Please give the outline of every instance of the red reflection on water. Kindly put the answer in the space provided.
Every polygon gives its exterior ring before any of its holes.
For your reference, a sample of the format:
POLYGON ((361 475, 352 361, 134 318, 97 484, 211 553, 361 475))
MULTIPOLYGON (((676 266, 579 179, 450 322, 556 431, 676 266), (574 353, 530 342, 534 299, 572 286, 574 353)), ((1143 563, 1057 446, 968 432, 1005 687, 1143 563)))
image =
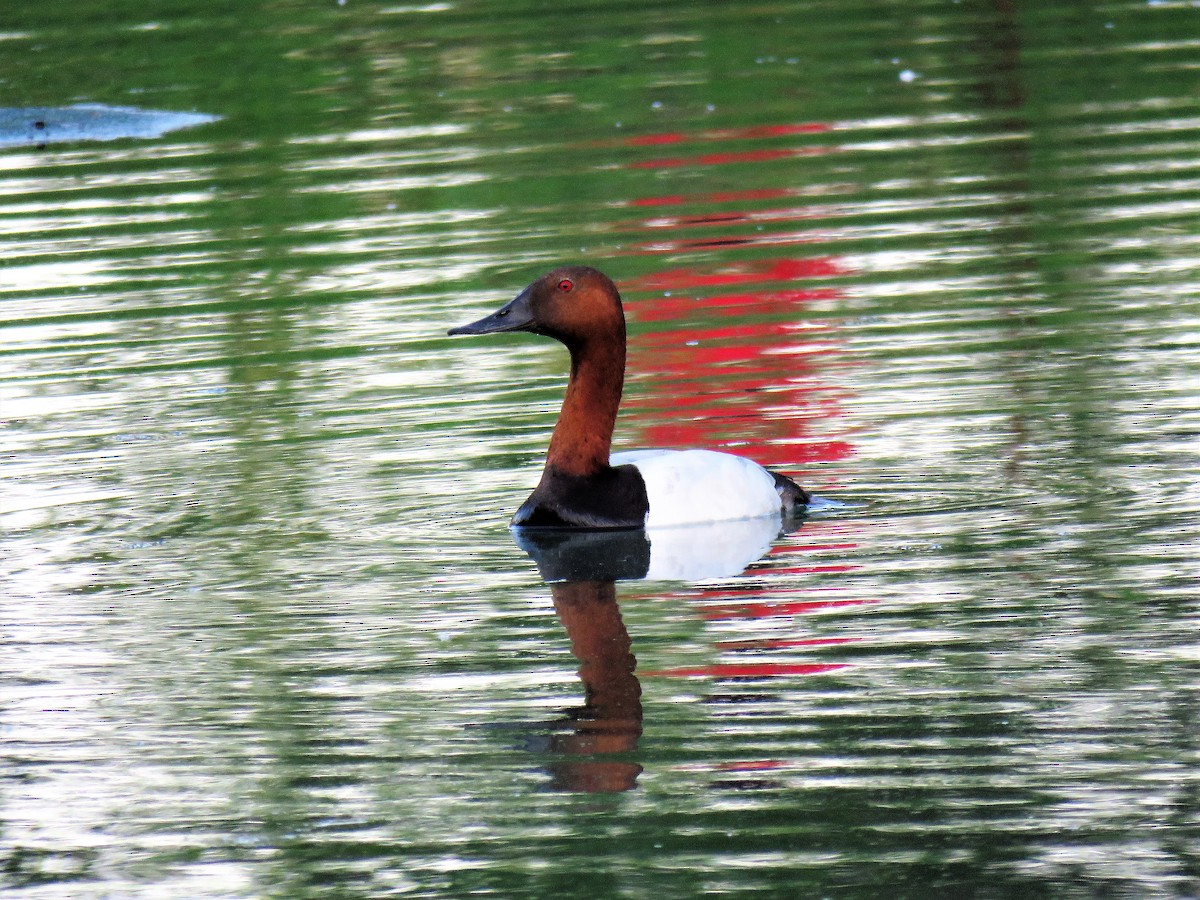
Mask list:
MULTIPOLYGON (((629 255, 648 257, 671 254, 671 266, 621 284, 633 326, 629 349, 630 380, 622 413, 637 446, 726 448, 798 476, 802 484, 813 485, 797 467, 806 462, 838 462, 855 454, 853 441, 837 424, 847 392, 829 377, 844 365, 837 328, 813 311, 837 306, 845 291, 831 281, 853 274, 848 260, 822 252, 762 257, 763 248, 815 244, 830 209, 797 198, 828 196, 832 185, 807 186, 799 176, 783 186, 649 196, 624 201, 642 217, 617 225, 629 255)), ((763 567, 770 579, 738 589, 687 592, 699 617, 724 633, 757 621, 771 636, 717 641, 711 664, 670 667, 642 675, 731 681, 819 675, 846 669, 852 663, 820 658, 821 651, 860 640, 849 636, 812 634, 805 616, 868 606, 876 600, 851 597, 829 583, 858 567, 845 556, 856 548, 853 534, 832 523, 810 523, 800 532, 805 541, 787 544, 763 567), (796 586, 820 575, 825 583, 799 591, 796 586)), ((679 147, 668 155, 624 163, 628 168, 646 170, 703 169, 728 164, 769 164, 776 185, 787 161, 837 151, 836 145, 781 141, 755 146, 748 142, 828 133, 827 123, 782 123, 747 128, 649 134, 626 138, 626 147, 679 147)), ((777 760, 751 760, 730 768, 751 771, 779 766, 777 760)))
POLYGON ((826 256, 813 258, 782 258, 722 267, 718 272, 692 267, 683 267, 665 270, 625 283, 628 290, 667 291, 719 286, 743 285, 760 283, 834 277, 849 274, 849 269, 833 257, 826 256))
MULTIPOLYGON (((726 658, 706 665, 673 667, 641 673, 648 676, 671 677, 705 677, 721 680, 822 674, 848 668, 851 663, 798 660, 750 662, 726 658)), ((769 620, 866 605, 875 601, 838 598, 798 601, 763 601, 761 589, 753 592, 756 599, 743 602, 708 603, 703 600, 698 606, 698 613, 707 622, 733 622, 745 620, 769 620)), ((819 637, 784 636, 749 640, 720 641, 713 646, 721 655, 767 652, 798 651, 856 643, 858 638, 841 636, 819 637)), ((728 591, 700 592, 702 598, 732 599, 728 591)))
MULTIPOLYGON (((867 599, 849 599, 841 600, 764 602, 760 601, 722 605, 705 606, 700 613, 705 620, 712 621, 735 619, 759 619, 771 617, 783 617, 799 615, 830 609, 869 605, 878 601, 867 599)), ((829 571, 838 571, 837 567, 829 567, 829 571)))
POLYGON ((718 650, 735 652, 748 651, 789 649, 803 647, 833 646, 857 642, 861 639, 848 637, 830 637, 826 638, 778 638, 732 641, 719 641, 714 645, 718 650))
MULTIPOLYGON (((669 146, 693 143, 726 143, 738 141, 749 141, 828 133, 832 127, 826 123, 798 123, 757 126, 746 128, 708 130, 696 132, 668 132, 635 136, 623 140, 624 145, 630 147, 648 147, 669 146)), ((829 153, 837 148, 827 145, 805 146, 795 147, 775 147, 710 153, 636 161, 626 164, 630 169, 653 169, 720 165, 734 163, 763 162, 829 153)))
POLYGON ((700 227, 712 225, 734 223, 742 224, 751 223, 756 225, 761 223, 807 221, 828 217, 828 209, 819 205, 809 205, 751 210, 712 211, 687 215, 658 214, 640 220, 632 226, 649 230, 656 229, 672 229, 680 227, 700 227))
POLYGON ((845 663, 717 663, 712 665, 691 667, 682 667, 642 673, 646 677, 702 677, 723 679, 762 678, 796 675, 808 675, 821 674, 845 668, 849 665, 845 663))
POLYGON ((627 292, 651 292, 651 296, 630 305, 639 321, 672 323, 658 332, 635 339, 630 348, 630 371, 666 376, 662 400, 656 400, 653 382, 648 393, 630 393, 626 414, 646 420, 643 443, 650 446, 712 446, 715 438, 724 438, 724 445, 752 444, 756 458, 767 464, 784 465, 807 461, 845 459, 853 450, 845 439, 812 441, 805 434, 812 422, 838 414, 837 396, 819 388, 819 358, 833 352, 833 344, 817 345, 805 338, 819 333, 828 340, 829 328, 804 324, 804 306, 836 300, 840 293, 835 287, 794 287, 786 283, 845 274, 844 266, 832 257, 801 258, 783 257, 708 270, 682 266, 647 275, 624 286, 627 292), (700 294, 690 293, 725 287, 741 288, 735 293, 700 294), (733 316, 743 320, 735 324, 720 321, 733 316), (663 406, 672 410, 672 415, 662 416, 663 406), (680 383, 688 384, 689 390, 680 392, 680 383), (744 290, 762 284, 762 290, 744 290), (717 381, 718 390, 706 387, 717 381))
POLYGON ((753 760, 719 763, 714 768, 719 771, 728 772, 773 770, 778 768, 782 768, 785 764, 784 760, 772 759, 770 760, 753 760))
POLYGON ((628 168, 641 169, 655 169, 721 165, 748 162, 763 162, 807 156, 814 156, 830 152, 831 148, 819 147, 804 147, 802 148, 785 148, 713 153, 690 156, 667 157, 630 163, 628 168))
POLYGON ((798 196, 798 191, 784 188, 762 189, 732 192, 718 192, 700 196, 679 194, 656 197, 639 198, 627 201, 627 205, 641 207, 655 207, 681 205, 698 202, 705 203, 722 203, 777 199, 798 196))
POLYGON ((843 586, 831 580, 798 591, 813 573, 837 573, 858 568, 844 561, 844 555, 859 545, 847 539, 847 529, 838 522, 811 521, 772 550, 769 559, 752 569, 745 581, 719 587, 691 589, 685 594, 696 615, 710 627, 735 634, 749 627, 761 635, 729 638, 713 642, 714 660, 708 664, 664 667, 648 674, 664 677, 706 677, 718 682, 757 678, 819 675, 853 667, 853 662, 826 658, 824 651, 857 643, 863 638, 843 633, 848 614, 879 601, 851 596, 843 586), (765 584, 754 578, 757 568, 772 577, 765 584), (806 533, 816 540, 799 542, 806 533))
MULTIPOLYGON (((756 246, 792 246, 818 243, 823 233, 812 227, 801 230, 768 229, 767 225, 798 222, 816 222, 828 216, 827 210, 818 205, 752 210, 711 211, 687 215, 658 215, 625 224, 621 230, 631 234, 641 232, 648 236, 647 240, 629 245, 631 253, 645 255, 707 250, 719 247, 756 246), (698 229, 708 232, 718 226, 731 229, 721 234, 695 234, 693 230, 698 229)), ((818 274, 813 277, 841 275, 844 271, 837 270, 818 274)))
POLYGON ((768 125, 734 129, 714 129, 691 133, 685 132, 669 132, 636 136, 627 139, 623 142, 629 146, 649 146, 706 141, 723 141, 793 136, 803 134, 821 134, 831 131, 831 126, 826 122, 799 123, 768 125))
POLYGON ((630 345, 630 371, 650 375, 626 400, 626 416, 644 423, 640 443, 649 446, 751 446, 750 454, 765 464, 786 466, 804 462, 842 460, 853 454, 853 447, 845 438, 809 435, 815 426, 840 414, 840 394, 821 385, 821 371, 837 348, 829 326, 805 322, 807 305, 834 302, 841 290, 829 286, 797 287, 794 282, 845 274, 845 267, 833 257, 798 258, 785 257, 723 267, 717 270, 678 266, 645 276, 623 286, 631 298, 630 309, 639 322, 665 323, 661 330, 635 338, 630 345), (723 288, 738 289, 729 293, 708 293, 723 288))

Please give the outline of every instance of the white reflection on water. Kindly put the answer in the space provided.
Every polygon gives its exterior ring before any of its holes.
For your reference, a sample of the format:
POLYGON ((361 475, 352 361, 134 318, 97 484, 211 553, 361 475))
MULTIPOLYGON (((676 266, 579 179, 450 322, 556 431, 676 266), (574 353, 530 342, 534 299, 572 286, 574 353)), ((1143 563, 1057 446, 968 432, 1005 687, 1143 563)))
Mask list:
POLYGON ((78 289, 93 287, 118 281, 120 276, 111 260, 97 259, 98 260, 11 265, 0 268, 0 291, 8 292, 63 289, 67 287, 78 289))
MULTIPOLYGON (((300 286, 304 291, 316 293, 338 291, 388 291, 427 286, 471 278, 489 269, 495 262, 490 254, 446 254, 435 264, 416 265, 410 261, 394 261, 377 257, 361 263, 329 266, 320 275, 309 278, 300 286)), ((430 238, 428 246, 433 247, 439 244, 436 238, 430 238)))
POLYGON ((398 176, 390 176, 374 179, 362 179, 325 184, 303 186, 296 189, 298 193, 365 193, 388 192, 460 187, 487 182, 488 176, 484 173, 447 174, 398 176))
MULTIPOLYGON (((344 133, 294 136, 288 139, 289 143, 300 145, 320 145, 343 144, 353 142, 381 142, 404 141, 427 138, 439 138, 464 135, 473 129, 469 124, 445 122, 430 125, 408 126, 395 126, 387 128, 361 129, 348 131, 344 133)), ((313 165, 321 165, 316 160, 313 165)))

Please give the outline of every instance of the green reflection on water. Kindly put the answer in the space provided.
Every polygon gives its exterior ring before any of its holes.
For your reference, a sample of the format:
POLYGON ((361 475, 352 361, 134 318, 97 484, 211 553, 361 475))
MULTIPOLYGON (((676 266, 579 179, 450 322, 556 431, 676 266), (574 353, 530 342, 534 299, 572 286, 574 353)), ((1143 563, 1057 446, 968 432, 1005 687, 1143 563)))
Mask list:
POLYGON ((1196 150, 1194 12, 1185 3, 1039 6, 974 3, 702 5, 337 4, 29 6, 5 30, 7 105, 103 103, 215 113, 222 121, 156 141, 4 152, 3 379, 6 591, 0 884, 19 896, 46 885, 92 894, 526 896, 759 894, 1188 895, 1196 892, 1194 399, 1196 150), (503 527, 532 484, 566 367, 558 349, 518 338, 469 349, 443 339, 445 328, 493 306, 554 260, 605 261, 626 288, 635 339, 622 436, 629 445, 664 434, 748 445, 829 495, 862 505, 810 521, 745 578, 701 586, 623 584, 617 588, 643 695, 638 744, 595 760, 640 767, 633 792, 554 793, 566 716, 585 696, 550 594, 503 527), (735 675, 751 662, 791 674, 735 675))

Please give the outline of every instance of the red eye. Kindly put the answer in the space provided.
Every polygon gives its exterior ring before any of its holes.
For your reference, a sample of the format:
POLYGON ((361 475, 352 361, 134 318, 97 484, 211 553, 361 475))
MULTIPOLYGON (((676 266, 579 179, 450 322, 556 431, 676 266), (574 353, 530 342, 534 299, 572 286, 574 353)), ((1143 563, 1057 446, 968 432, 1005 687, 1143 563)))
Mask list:
POLYGON ((557 288, 564 293, 571 291, 574 286, 572 280, 564 278, 558 282, 557 288))

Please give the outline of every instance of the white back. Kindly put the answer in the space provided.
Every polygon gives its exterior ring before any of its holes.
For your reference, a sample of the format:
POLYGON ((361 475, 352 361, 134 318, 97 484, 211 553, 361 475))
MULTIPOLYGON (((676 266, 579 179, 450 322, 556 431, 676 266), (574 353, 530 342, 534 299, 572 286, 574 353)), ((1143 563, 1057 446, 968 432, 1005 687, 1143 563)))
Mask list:
POLYGON ((638 469, 646 485, 649 504, 646 528, 762 517, 781 514, 781 501, 771 474, 751 460, 732 454, 700 449, 685 450, 638 450, 618 452, 611 455, 610 464, 614 466, 632 464, 638 469))

